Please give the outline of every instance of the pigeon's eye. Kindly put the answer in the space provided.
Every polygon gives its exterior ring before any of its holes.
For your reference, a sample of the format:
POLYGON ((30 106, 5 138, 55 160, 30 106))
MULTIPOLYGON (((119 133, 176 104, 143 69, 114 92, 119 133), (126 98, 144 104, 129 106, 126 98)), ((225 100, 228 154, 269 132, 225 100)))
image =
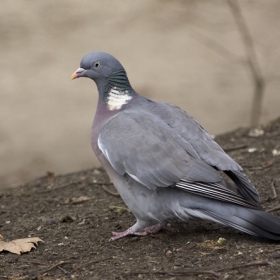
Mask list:
POLYGON ((95 68, 99 68, 101 66, 100 62, 95 62, 94 65, 95 68))

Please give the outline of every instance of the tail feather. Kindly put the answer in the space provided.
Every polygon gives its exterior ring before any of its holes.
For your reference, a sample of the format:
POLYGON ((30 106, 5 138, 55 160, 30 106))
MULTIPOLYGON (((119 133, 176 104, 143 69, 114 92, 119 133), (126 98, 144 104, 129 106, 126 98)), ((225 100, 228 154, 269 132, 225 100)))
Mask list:
POLYGON ((253 184, 251 182, 246 176, 243 172, 239 171, 224 171, 234 182, 237 185, 239 193, 244 197, 248 199, 249 201, 258 203, 260 198, 257 190, 253 184))
POLYGON ((249 234, 263 238, 274 240, 280 240, 280 218, 269 213, 263 211, 245 208, 240 206, 237 212, 232 216, 225 216, 221 213, 217 213, 209 211, 201 210, 204 215, 209 216, 211 220, 215 220, 222 224, 229 226, 249 234))

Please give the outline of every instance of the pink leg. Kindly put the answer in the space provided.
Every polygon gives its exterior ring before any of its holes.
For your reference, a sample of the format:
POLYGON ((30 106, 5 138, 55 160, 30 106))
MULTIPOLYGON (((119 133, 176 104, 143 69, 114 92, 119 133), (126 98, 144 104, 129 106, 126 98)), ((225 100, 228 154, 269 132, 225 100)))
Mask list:
POLYGON ((132 228, 132 227, 123 232, 112 232, 113 236, 110 240, 112 240, 113 241, 129 235, 144 236, 148 235, 149 234, 155 233, 162 229, 165 229, 172 232, 175 232, 176 230, 166 223, 158 223, 160 224, 153 225, 145 228, 139 231, 134 231, 132 228))

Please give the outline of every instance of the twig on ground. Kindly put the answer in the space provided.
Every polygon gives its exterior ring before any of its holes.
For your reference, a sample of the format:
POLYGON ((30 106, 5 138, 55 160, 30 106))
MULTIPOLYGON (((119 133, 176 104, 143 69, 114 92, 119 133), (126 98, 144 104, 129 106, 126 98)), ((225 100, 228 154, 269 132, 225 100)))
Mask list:
POLYGON ((68 264, 72 262, 70 261, 61 261, 58 263, 53 265, 42 273, 48 272, 54 268, 58 267, 59 266, 64 264, 68 264))
POLYGON ((124 276, 134 275, 145 274, 163 275, 170 276, 181 276, 194 275, 209 274, 215 277, 219 278, 220 276, 220 274, 219 274, 214 271, 198 271, 200 270, 195 271, 189 270, 191 271, 176 271, 172 272, 166 271, 138 271, 125 273, 124 276))
POLYGON ((87 265, 91 264, 96 263, 110 259, 112 259, 112 257, 108 257, 108 258, 99 259, 95 260, 87 261, 89 262, 82 263, 76 266, 72 271, 73 272, 74 272, 87 265))
POLYGON ((271 209, 265 211, 268 212, 273 212, 279 210, 280 210, 280 205, 277 206, 271 209))
POLYGON ((277 196, 277 194, 275 188, 275 181, 273 178, 271 182, 271 187, 273 195, 272 197, 274 200, 277 196))
POLYGON ((34 264, 36 265, 40 265, 47 266, 47 264, 34 261, 23 261, 25 260, 19 262, 34 264))
POLYGON ((269 265, 269 262, 266 260, 257 260, 259 261, 255 261, 239 265, 235 265, 233 266, 220 269, 213 271, 215 270, 201 271, 197 270, 197 271, 190 270, 182 271, 176 271, 172 272, 168 271, 139 271, 129 272, 123 275, 129 276, 128 275, 148 274, 166 275, 169 276, 181 276, 194 275, 209 274, 215 277, 219 278, 220 276, 220 272, 223 272, 251 266, 269 265))
POLYGON ((71 186, 72 185, 81 183, 84 181, 79 180, 78 181, 74 181, 69 183, 67 183, 55 188, 51 188, 46 190, 40 191, 37 193, 47 193, 52 191, 56 191, 56 190, 71 186))
POLYGON ((102 185, 103 190, 110 194, 114 196, 119 196, 121 195, 117 192, 114 192, 110 190, 104 185, 102 185))
POLYGON ((31 279, 34 280, 41 279, 41 276, 45 274, 51 270, 62 265, 71 263, 71 261, 61 261, 58 263, 53 265, 47 269, 41 272, 36 276, 31 279))
POLYGON ((255 261, 239 265, 235 265, 230 267, 228 267, 221 269, 215 270, 218 272, 222 272, 230 270, 234 270, 239 268, 250 267, 250 266, 269 265, 269 262, 266 260, 257 260, 259 261, 255 261))
MULTIPOLYGON (((49 192, 58 190, 63 188, 68 187, 75 184, 76 185, 81 183, 85 181, 81 180, 78 180, 76 181, 75 181, 68 183, 62 185, 55 188, 51 188, 46 190, 40 191, 37 193, 47 193, 49 192)), ((112 185, 112 183, 110 182, 93 182, 94 185, 102 185, 100 186, 107 185, 112 185)))
POLYGON ((273 165, 274 163, 274 161, 272 161, 264 163, 262 166, 249 166, 243 165, 243 167, 248 168, 251 170, 260 170, 265 169, 273 165))
POLYGON ((227 152, 233 151, 246 148, 249 146, 245 144, 243 144, 241 145, 236 146, 234 147, 224 148, 224 151, 227 152))
POLYGON ((65 274, 69 273, 61 267, 59 266, 56 267, 61 270, 63 273, 64 271, 64 275, 65 274))
POLYGON ((113 183, 111 182, 93 182, 94 185, 102 185, 100 186, 107 185, 113 185, 113 183))

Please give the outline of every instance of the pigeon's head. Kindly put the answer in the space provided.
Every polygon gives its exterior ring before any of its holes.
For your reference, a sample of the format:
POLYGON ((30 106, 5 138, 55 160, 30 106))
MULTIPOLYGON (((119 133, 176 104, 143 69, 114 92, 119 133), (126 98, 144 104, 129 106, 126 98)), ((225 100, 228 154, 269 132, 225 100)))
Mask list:
POLYGON ((114 87, 117 87, 124 90, 131 89, 131 87, 123 67, 119 61, 111 55, 107 53, 101 52, 93 52, 84 56, 81 61, 80 66, 72 75, 70 79, 74 79, 82 77, 86 77, 94 80, 98 88, 103 90, 114 87))

